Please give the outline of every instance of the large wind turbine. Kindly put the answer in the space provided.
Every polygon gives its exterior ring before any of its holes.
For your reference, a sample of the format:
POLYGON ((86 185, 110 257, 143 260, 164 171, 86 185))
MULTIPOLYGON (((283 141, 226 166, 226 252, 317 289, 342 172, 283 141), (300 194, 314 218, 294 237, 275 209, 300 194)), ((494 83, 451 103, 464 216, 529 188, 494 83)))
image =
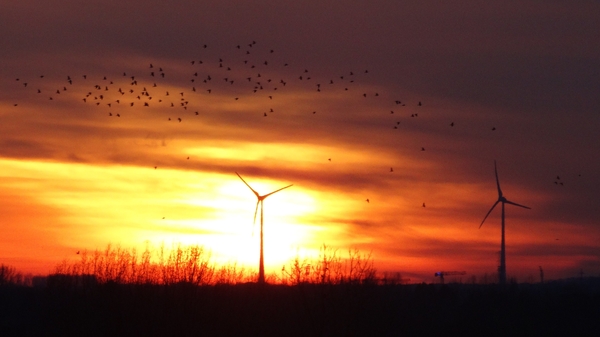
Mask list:
POLYGON ((273 194, 287 188, 292 186, 292 184, 279 189, 264 195, 260 195, 236 172, 237 175, 256 196, 257 198, 257 202, 255 210, 254 219, 254 224, 256 221, 256 217, 258 209, 259 203, 261 207, 260 224, 260 247, 259 270, 258 283, 263 285, 265 281, 264 272, 263 244, 263 209, 264 199, 273 194))
POLYGON ((498 194, 498 199, 493 205, 486 215, 481 223, 479 229, 481 227, 489 215, 498 203, 502 203, 502 213, 501 217, 502 221, 501 234, 501 248, 500 265, 498 269, 499 275, 499 284, 506 284, 506 274, 505 251, 505 204, 509 204, 528 209, 532 208, 522 205, 518 204, 508 200, 503 196, 502 191, 500 187, 497 169, 496 165, 496 161, 494 161, 495 168, 495 172, 498 194))

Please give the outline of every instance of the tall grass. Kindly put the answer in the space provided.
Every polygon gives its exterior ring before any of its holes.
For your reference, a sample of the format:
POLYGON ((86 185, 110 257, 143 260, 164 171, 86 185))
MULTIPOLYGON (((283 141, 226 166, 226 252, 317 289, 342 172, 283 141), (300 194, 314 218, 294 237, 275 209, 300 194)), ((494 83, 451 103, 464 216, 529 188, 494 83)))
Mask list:
POLYGON ((187 283, 197 285, 207 285, 219 282, 236 283, 241 281, 239 269, 235 265, 218 267, 210 260, 210 253, 201 246, 195 245, 183 248, 180 244, 175 245, 170 249, 166 249, 163 244, 155 250, 149 243, 140 255, 135 248, 127 249, 109 244, 104 251, 96 250, 92 252, 85 250, 81 252, 79 261, 74 262, 64 261, 55 267, 55 274, 66 275, 73 277, 81 277, 85 275, 93 275, 98 283, 141 284, 166 285, 181 283, 187 283))
POLYGON ((334 249, 325 245, 320 248, 318 257, 301 259, 298 256, 282 268, 280 282, 283 284, 295 285, 303 283, 322 284, 336 284, 349 283, 356 284, 377 283, 376 270, 373 265, 373 260, 370 252, 366 254, 362 254, 356 249, 349 249, 347 258, 342 258, 338 253, 338 249, 334 249))
MULTIPOLYGON (((56 266, 54 277, 68 278, 76 284, 81 285, 86 282, 102 283, 168 285, 184 283, 195 285, 237 284, 257 281, 257 272, 234 263, 219 265, 211 261, 211 253, 198 244, 185 247, 180 244, 173 245, 170 249, 166 249, 164 244, 156 249, 147 243, 143 252, 139 253, 135 248, 127 249, 109 244, 105 250, 81 251, 79 261, 72 262, 65 260, 56 266)), ((371 254, 364 254, 355 249, 349 250, 347 257, 342 258, 336 249, 323 245, 320 250, 318 257, 302 259, 298 256, 282 267, 281 274, 274 273, 266 276, 267 282, 288 285, 295 285, 304 283, 319 284, 340 284, 344 283, 363 284, 376 282, 376 272, 371 254)))

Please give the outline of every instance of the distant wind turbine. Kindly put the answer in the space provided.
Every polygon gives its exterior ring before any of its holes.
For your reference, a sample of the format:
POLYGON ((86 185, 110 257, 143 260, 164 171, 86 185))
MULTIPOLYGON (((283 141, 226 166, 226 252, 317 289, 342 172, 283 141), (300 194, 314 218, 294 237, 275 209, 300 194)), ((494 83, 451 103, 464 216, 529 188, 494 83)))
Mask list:
POLYGON ((502 191, 500 187, 497 169, 496 161, 494 161, 495 168, 495 172, 498 194, 498 199, 493 205, 486 215, 481 223, 479 228, 481 228, 483 224, 489 215, 493 210, 498 203, 502 203, 502 213, 501 217, 502 221, 501 232, 501 248, 500 265, 498 269, 499 275, 499 284, 506 284, 506 272, 505 249, 505 204, 509 204, 528 209, 532 208, 522 205, 518 204, 508 200, 503 196, 502 191))
POLYGON ((245 184, 257 197, 257 202, 254 215, 254 224, 256 221, 256 217, 258 209, 259 203, 261 207, 260 224, 260 248, 259 269, 258 284, 265 284, 264 268, 263 241, 263 209, 264 199, 273 194, 287 188, 292 186, 292 184, 279 189, 264 195, 260 195, 236 172, 238 176, 245 184))

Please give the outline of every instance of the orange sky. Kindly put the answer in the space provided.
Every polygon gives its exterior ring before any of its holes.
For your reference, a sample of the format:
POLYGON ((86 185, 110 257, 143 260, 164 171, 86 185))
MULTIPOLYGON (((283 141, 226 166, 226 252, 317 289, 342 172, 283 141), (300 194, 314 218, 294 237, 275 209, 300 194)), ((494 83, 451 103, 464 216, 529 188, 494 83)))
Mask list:
POLYGON ((84 11, 77 2, 59 1, 65 6, 11 5, 0 17, 7 27, 0 41, 0 201, 0 261, 26 272, 46 273, 64 259, 75 259, 76 250, 104 249, 108 243, 129 247, 178 243, 204 245, 218 262, 236 261, 254 267, 258 262, 258 224, 253 231, 252 220, 256 199, 234 172, 239 172, 261 195, 290 184, 295 185, 265 200, 265 260, 267 272, 276 271, 292 256, 315 254, 324 243, 343 252, 350 248, 371 252, 379 271, 398 271, 414 280, 432 281, 435 270, 463 270, 478 277, 496 272, 500 242, 500 206, 479 230, 478 225, 497 198, 494 174, 495 159, 503 192, 509 200, 532 207, 530 211, 507 205, 507 274, 523 281, 538 281, 538 266, 543 266, 546 279, 600 274, 600 260, 597 193, 600 189, 600 144, 596 134, 600 123, 597 74, 600 50, 585 38, 600 30, 592 14, 599 5, 583 3, 565 8, 557 4, 533 11, 527 6, 500 7, 484 3, 476 9, 461 1, 462 11, 431 2, 330 5, 310 1, 286 7, 275 3, 254 8, 243 2, 209 3, 202 9, 184 1, 179 6, 150 3, 128 18, 111 5, 94 5, 84 11))

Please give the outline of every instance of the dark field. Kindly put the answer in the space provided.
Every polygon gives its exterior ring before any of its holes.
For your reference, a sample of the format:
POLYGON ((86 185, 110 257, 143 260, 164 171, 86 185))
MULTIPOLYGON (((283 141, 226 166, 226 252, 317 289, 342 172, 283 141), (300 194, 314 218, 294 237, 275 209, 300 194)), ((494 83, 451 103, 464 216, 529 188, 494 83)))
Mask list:
POLYGON ((304 284, 291 286, 275 285, 259 286, 255 284, 196 286, 183 283, 169 286, 147 285, 91 284, 65 287, 58 284, 39 288, 10 285, 0 286, 0 336, 402 336, 431 335, 464 336, 472 335, 569 336, 596 335, 600 329, 600 278, 586 278, 582 280, 551 282, 543 284, 511 284, 503 288, 497 285, 437 284, 402 285, 304 284))

